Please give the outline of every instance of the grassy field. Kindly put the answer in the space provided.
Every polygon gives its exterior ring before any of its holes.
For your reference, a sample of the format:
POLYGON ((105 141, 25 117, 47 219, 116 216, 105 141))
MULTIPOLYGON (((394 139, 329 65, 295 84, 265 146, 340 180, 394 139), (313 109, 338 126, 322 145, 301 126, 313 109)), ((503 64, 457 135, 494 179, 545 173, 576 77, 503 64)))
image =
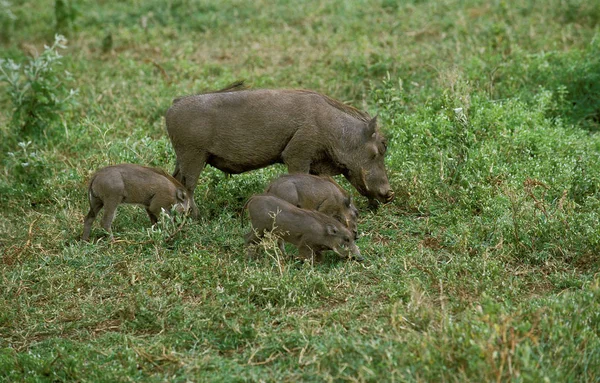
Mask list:
POLYGON ((0 3, 0 164, 0 381, 180 382, 191 381, 437 382, 441 381, 600 382, 600 2, 577 0, 520 1, 428 0, 287 1, 185 0, 159 1, 15 0, 0 3), (228 178, 209 166, 201 176, 195 197, 201 214, 198 223, 163 220, 154 228, 141 208, 122 205, 113 226, 116 241, 110 244, 96 222, 90 244, 79 241, 88 207, 85 187, 94 169, 126 161, 173 170, 175 157, 164 128, 164 114, 174 97, 224 86, 242 78, 255 88, 310 88, 377 115, 390 144, 385 164, 397 199, 375 211, 342 177, 338 180, 353 195, 360 212, 358 245, 366 259, 365 263, 346 262, 329 253, 322 264, 302 264, 269 248, 260 260, 246 260, 242 238, 249 224, 239 218, 245 200, 286 169, 276 166, 228 178), (66 36, 67 40, 54 45, 56 32, 66 36))

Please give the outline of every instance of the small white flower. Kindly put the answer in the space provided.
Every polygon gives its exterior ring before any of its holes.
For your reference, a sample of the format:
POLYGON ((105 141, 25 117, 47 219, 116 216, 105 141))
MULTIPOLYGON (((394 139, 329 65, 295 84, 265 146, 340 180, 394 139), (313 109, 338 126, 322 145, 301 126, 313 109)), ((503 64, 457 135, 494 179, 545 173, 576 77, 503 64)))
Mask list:
POLYGON ((16 63, 11 59, 9 59, 6 61, 7 65, 8 69, 9 69, 12 71, 16 71, 20 69, 21 65, 16 63))

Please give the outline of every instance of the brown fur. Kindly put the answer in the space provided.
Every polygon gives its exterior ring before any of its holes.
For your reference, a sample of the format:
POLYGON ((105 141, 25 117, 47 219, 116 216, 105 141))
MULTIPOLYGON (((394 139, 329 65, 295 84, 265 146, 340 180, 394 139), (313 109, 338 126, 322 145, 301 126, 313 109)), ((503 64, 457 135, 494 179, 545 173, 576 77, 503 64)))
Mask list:
MULTIPOLYGON (((385 140, 378 130, 376 118, 370 119, 367 114, 316 92, 301 90, 279 90, 260 89, 256 90, 236 90, 229 92, 215 92, 185 97, 173 104, 166 114, 166 127, 177 157, 176 167, 173 175, 184 184, 192 197, 200 173, 207 163, 227 173, 236 174, 278 163, 286 164, 290 173, 304 173, 330 175, 343 174, 358 191, 370 199, 389 203, 393 198, 384 163, 385 140)), ((193 214, 197 216, 197 208, 193 205, 193 214)))
POLYGON ((323 98, 328 104, 345 113, 349 115, 362 121, 367 122, 371 121, 372 117, 366 112, 360 110, 352 106, 330 97, 316 92, 311 90, 299 89, 290 89, 291 92, 306 93, 317 95, 323 98))
POLYGON ((185 187, 177 180, 160 169, 131 164, 120 164, 99 169, 92 177, 88 189, 88 194, 90 209, 85 219, 82 239, 88 241, 92 225, 100 209, 104 208, 104 214, 102 218, 102 227, 112 235, 111 226, 115 215, 117 206, 122 203, 139 204, 144 205, 152 223, 156 223, 160 214, 163 209, 169 211, 173 206, 177 206, 181 212, 186 212, 190 205, 190 201, 185 187))
POLYGON ((271 231, 279 237, 279 247, 283 253, 283 241, 291 243, 297 247, 301 258, 307 259, 320 258, 321 252, 325 250, 332 250, 341 255, 358 260, 362 260, 359 249, 354 242, 352 233, 338 221, 324 214, 317 211, 302 209, 272 195, 265 194, 252 196, 247 203, 247 208, 253 228, 245 237, 245 243, 251 255, 250 246, 259 243, 265 232, 271 231))

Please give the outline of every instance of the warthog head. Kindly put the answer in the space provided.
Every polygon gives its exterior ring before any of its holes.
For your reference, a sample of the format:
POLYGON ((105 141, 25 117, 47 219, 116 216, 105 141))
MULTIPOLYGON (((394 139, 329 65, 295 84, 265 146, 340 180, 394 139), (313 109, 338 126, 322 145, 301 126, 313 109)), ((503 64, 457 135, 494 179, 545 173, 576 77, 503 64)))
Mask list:
POLYGON ((331 239, 333 243, 332 249, 334 252, 342 257, 353 259, 357 261, 363 261, 364 259, 361 255, 358 247, 355 243, 353 234, 345 227, 334 225, 327 225, 326 230, 327 234, 331 239))
POLYGON ((359 192, 371 200, 375 200, 385 203, 391 202, 394 198, 394 193, 391 189, 388 179, 384 163, 384 158, 387 148, 386 140, 377 129, 377 117, 375 117, 368 122, 362 138, 357 149, 352 151, 352 157, 346 161, 346 165, 347 169, 344 175, 349 181, 359 192))
POLYGON ((177 203, 173 205, 172 209, 173 209, 179 214, 187 214, 191 207, 191 201, 187 192, 181 185, 176 192, 176 197, 177 203))

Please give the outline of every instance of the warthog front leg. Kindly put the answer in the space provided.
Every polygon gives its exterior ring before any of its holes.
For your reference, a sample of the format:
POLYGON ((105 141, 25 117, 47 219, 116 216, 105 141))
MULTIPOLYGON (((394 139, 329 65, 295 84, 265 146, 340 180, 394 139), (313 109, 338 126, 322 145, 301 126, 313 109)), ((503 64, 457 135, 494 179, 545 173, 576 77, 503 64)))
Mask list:
POLYGON ((247 257, 251 259, 256 258, 257 254, 256 247, 259 242, 260 242, 261 238, 257 236, 255 231, 252 227, 250 231, 244 236, 246 249, 247 249, 247 257))
POLYGON ((308 246, 306 245, 300 245, 298 248, 299 258, 300 258, 305 261, 308 261, 312 262, 316 261, 320 261, 320 252, 316 252, 308 246))
POLYGON ((190 199, 191 207, 191 214, 194 219, 198 219, 199 212, 194 199, 194 191, 197 185, 199 176, 205 166, 208 155, 206 152, 184 152, 184 154, 178 155, 176 166, 173 176, 184 185, 187 190, 190 199))
POLYGON ((288 173, 310 173, 311 163, 314 161, 317 148, 315 148, 314 142, 305 138, 301 132, 296 132, 283 151, 281 156, 284 163, 288 168, 288 173))

